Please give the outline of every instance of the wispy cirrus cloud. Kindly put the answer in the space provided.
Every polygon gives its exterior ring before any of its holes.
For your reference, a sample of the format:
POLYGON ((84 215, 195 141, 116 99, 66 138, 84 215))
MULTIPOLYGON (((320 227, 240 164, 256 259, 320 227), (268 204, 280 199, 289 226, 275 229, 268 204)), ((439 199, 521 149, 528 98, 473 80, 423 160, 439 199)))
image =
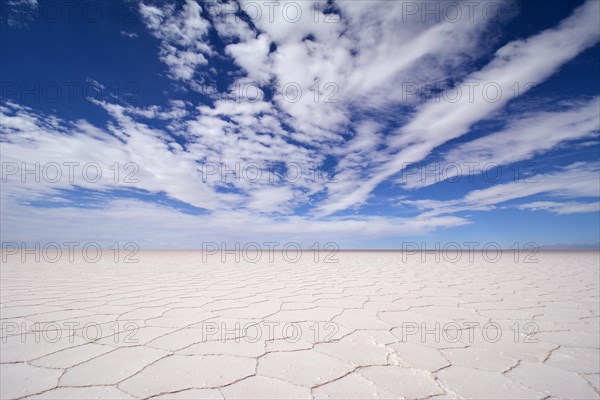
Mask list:
POLYGON ((140 13, 146 25, 154 36, 160 40, 160 59, 168 66, 171 76, 176 79, 188 81, 194 77, 197 67, 209 64, 206 56, 211 54, 212 50, 207 38, 208 31, 210 26, 209 22, 201 16, 202 8, 197 2, 191 0, 186 2, 181 10, 176 10, 175 5, 167 5, 163 7, 157 7, 140 3, 140 13))
POLYGON ((405 188, 412 189, 427 186, 457 177, 461 173, 478 173, 487 165, 501 166, 529 159, 554 149, 567 142, 597 137, 600 127, 600 99, 597 97, 588 101, 578 102, 558 111, 542 111, 530 113, 510 120, 507 127, 501 130, 468 142, 458 145, 450 150, 438 161, 432 164, 418 167, 421 171, 430 171, 426 174, 406 172, 399 181, 403 183, 405 188), (458 166, 457 168, 438 168, 450 164, 458 166), (464 163, 469 163, 470 170, 464 163))
MULTIPOLYGON (((433 216, 453 214, 466 211, 487 211, 495 209, 497 205, 506 203, 513 200, 520 199, 542 194, 564 199, 585 197, 590 198, 597 198, 600 191, 600 182, 598 178, 600 171, 600 165, 596 163, 574 163, 556 172, 538 175, 534 183, 520 180, 513 182, 494 185, 487 188, 470 191, 463 198, 452 200, 404 200, 400 203, 413 206, 423 211, 422 216, 433 216)), ((550 203, 555 206, 550 208, 547 202, 546 208, 558 211, 555 203, 550 203)), ((531 209, 531 207, 525 207, 522 209, 531 209)), ((596 211, 593 207, 590 211, 596 211)))
POLYGON ((575 202, 566 202, 544 201, 535 202, 522 204, 515 206, 519 209, 523 210, 542 211, 546 211, 562 215, 581 213, 600 212, 600 202, 591 202, 587 203, 575 202))
POLYGON ((572 15, 560 23, 557 27, 546 30, 530 38, 511 42, 496 51, 494 58, 483 68, 466 76, 460 85, 462 92, 470 95, 459 96, 457 101, 449 102, 431 101, 419 107, 408 123, 397 129, 397 133, 388 140, 387 157, 381 157, 381 162, 371 169, 367 179, 358 179, 354 186, 340 190, 333 185, 328 186, 329 199, 318 208, 318 215, 328 215, 366 201, 373 190, 381 183, 401 171, 407 164, 419 162, 429 155, 435 148, 451 140, 468 133, 473 124, 488 117, 508 103, 512 96, 507 96, 506 93, 511 93, 510 86, 518 83, 523 90, 518 94, 523 94, 530 83, 539 84, 549 77, 562 65, 590 46, 598 42, 598 30, 600 3, 589 1, 574 11, 572 15), (497 91, 495 95, 488 94, 483 90, 474 90, 475 87, 482 89, 491 86, 497 91))
MULTIPOLYGON (((193 231, 202 226, 208 236, 234 238, 237 230, 263 237, 309 237, 319 232, 341 238, 431 234, 436 230, 469 224, 475 220, 458 213, 507 207, 524 212, 543 210, 556 214, 596 212, 593 189, 599 170, 591 163, 573 163, 567 168, 549 168, 536 177, 536 182, 505 182, 453 197, 438 192, 442 200, 418 192, 453 175, 397 181, 398 174, 435 155, 441 164, 466 161, 504 165, 535 158, 549 151, 597 146, 599 100, 597 95, 564 95, 558 105, 539 104, 535 109, 504 112, 511 100, 537 87, 598 41, 599 4, 589 0, 556 25, 543 28, 531 36, 509 41, 498 49, 493 46, 503 21, 491 20, 481 13, 454 20, 407 16, 404 2, 292 2, 273 7, 259 2, 200 3, 192 0, 179 4, 140 2, 137 8, 142 24, 134 35, 120 29, 116 34, 148 41, 166 70, 164 79, 189 90, 164 91, 166 101, 137 107, 122 101, 88 99, 107 118, 104 124, 92 123, 84 117, 60 116, 8 101, 0 108, 3 162, 28 168, 59 162, 94 163, 106 174, 93 183, 78 175, 72 180, 65 176, 55 182, 23 182, 21 174, 8 174, 2 190, 4 232, 34 235, 35 230, 18 226, 18 220, 34 210, 41 224, 56 224, 73 233, 84 230, 65 215, 78 207, 90 215, 88 222, 110 236, 127 206, 137 209, 124 219, 133 221, 126 233, 140 237, 153 223, 181 239, 201 237, 193 231), (136 168, 135 181, 113 180, 114 164, 136 168), (476 124, 494 119, 503 123, 482 133, 472 130, 476 124), (261 166, 262 179, 247 179, 248 165, 261 166), (172 232, 171 220, 183 221, 181 233, 172 232), (441 99, 431 85, 443 88, 451 97, 441 99), (81 192, 93 197, 93 205, 76 197, 81 192), (301 170, 297 180, 286 176, 298 166, 301 170), (207 84, 217 91, 201 96, 207 84), (535 196, 533 201, 519 205, 515 201, 535 196), (283 8, 296 12, 293 22, 283 8), (382 207, 371 210, 370 198, 382 207), (392 206, 400 198, 403 209, 392 206), (53 207, 42 207, 43 199, 53 207)), ((88 78, 91 86, 106 89, 104 83, 88 78)), ((153 243, 164 241, 166 235, 154 234, 153 243)), ((512 2, 492 2, 508 9, 512 2)))

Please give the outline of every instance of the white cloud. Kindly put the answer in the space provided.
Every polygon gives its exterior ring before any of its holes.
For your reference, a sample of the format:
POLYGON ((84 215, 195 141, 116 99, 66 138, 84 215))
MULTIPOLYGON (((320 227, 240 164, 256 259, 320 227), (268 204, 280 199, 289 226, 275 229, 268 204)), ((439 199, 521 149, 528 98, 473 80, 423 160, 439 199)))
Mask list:
POLYGON ((599 40, 598 27, 600 20, 600 2, 590 0, 575 10, 571 16, 561 22, 557 27, 547 30, 527 39, 510 42, 498 50, 492 60, 483 68, 465 77, 461 85, 463 95, 454 102, 433 100, 420 107, 408 123, 399 128, 396 135, 389 140, 389 149, 381 164, 374 168, 368 178, 357 181, 354 187, 341 191, 329 187, 333 195, 319 207, 318 215, 328 215, 366 201, 371 193, 380 183, 401 171, 407 164, 421 161, 440 145, 467 133, 473 124, 488 117, 501 108, 514 96, 509 96, 511 86, 517 83, 522 90, 517 94, 523 94, 532 84, 539 84, 550 76, 562 65, 599 40), (487 86, 499 88, 504 95, 497 97, 492 90, 488 92, 481 90, 487 86))
POLYGON ((161 248, 178 249, 202 249, 202 243, 226 242, 230 247, 236 242, 247 243, 249 239, 260 244, 273 241, 281 243, 296 242, 307 248, 317 241, 322 246, 328 242, 337 243, 340 248, 360 240, 367 243, 378 239, 411 235, 427 235, 437 230, 469 224, 465 219, 451 216, 412 219, 402 218, 365 217, 316 220, 300 217, 275 218, 254 213, 234 212, 219 212, 206 215, 186 214, 168 207, 136 200, 119 200, 109 201, 101 207, 82 209, 77 207, 35 208, 3 201, 1 212, 2 222, 0 229, 4 242, 31 242, 33 238, 40 243, 95 242, 107 247, 118 241, 122 247, 126 242, 133 242, 143 249, 161 248))
POLYGON ((155 192, 164 192, 173 198, 201 208, 213 209, 225 206, 237 196, 217 193, 207 185, 198 184, 190 186, 188 181, 202 182, 194 158, 180 149, 170 136, 131 119, 122 107, 102 103, 118 122, 109 126, 110 133, 93 126, 85 121, 70 123, 56 119, 48 121, 43 115, 36 114, 29 109, 9 104, 11 113, 2 112, 2 136, 3 166, 14 162, 18 167, 18 171, 8 176, 3 186, 2 196, 23 196, 24 190, 28 197, 42 197, 59 189, 71 189, 78 187, 94 190, 129 187, 155 192), (133 163, 140 169, 135 175, 136 182, 122 179, 127 172, 121 170, 121 176, 115 180, 114 163, 119 163, 121 169, 128 163, 133 163), (55 162, 59 162, 61 175, 58 181, 43 179, 43 167, 55 162), (32 171, 37 163, 41 166, 39 183, 33 175, 24 178, 21 172, 25 169, 20 163, 26 163, 26 168, 32 171), (64 163, 78 163, 71 177, 68 168, 64 163), (92 164, 98 165, 85 173, 83 167, 92 164), (97 182, 95 172, 98 168, 103 175, 97 182))
POLYGON ((517 209, 535 211, 542 210, 552 212, 561 215, 580 213, 600 213, 600 202, 583 203, 579 202, 564 202, 542 201, 535 202, 517 205, 517 209))
POLYGON ((600 191, 600 182, 598 178, 600 170, 600 165, 596 163, 574 163, 556 172, 537 175, 534 182, 519 180, 512 182, 494 185, 485 189, 473 190, 460 199, 443 201, 433 200, 404 200, 400 203, 414 206, 425 212, 420 215, 429 217, 468 211, 485 211, 495 209, 496 205, 510 201, 535 195, 549 195, 555 198, 571 198, 586 197, 597 198, 600 191))
POLYGON ((196 1, 188 0, 180 11, 176 11, 174 5, 167 5, 161 8, 140 3, 140 12, 146 25, 154 36, 161 41, 159 54, 161 59, 168 67, 173 78, 185 81, 192 80, 198 66, 209 64, 205 56, 213 54, 206 37, 211 24, 201 16, 202 9, 196 1))
POLYGON ((243 42, 228 45, 226 48, 226 53, 233 57, 238 64, 247 72, 249 78, 255 82, 262 84, 268 83, 270 76, 270 67, 268 58, 270 47, 270 41, 266 35, 262 34, 255 38, 249 38, 243 42))
POLYGON ((293 198, 293 194, 290 188, 284 187, 274 187, 270 188, 266 188, 256 190, 251 193, 252 198, 247 205, 248 208, 258 211, 271 212, 279 210, 282 204, 285 204, 293 198))
MULTIPOLYGON (((544 81, 566 63, 598 40, 598 2, 590 0, 557 26, 526 39, 510 42, 497 51, 486 66, 473 72, 469 69, 491 49, 483 42, 496 23, 479 14, 453 22, 404 18, 405 2, 341 1, 332 6, 323 1, 279 3, 271 21, 267 5, 258 2, 262 17, 249 24, 232 16, 204 19, 204 9, 195 1, 189 0, 182 6, 139 4, 139 10, 147 29, 159 42, 159 57, 166 65, 170 77, 195 90, 205 81, 210 59, 228 59, 241 69, 230 75, 234 82, 209 105, 174 100, 163 106, 134 107, 92 100, 110 115, 106 128, 95 126, 86 121, 67 121, 10 103, 2 107, 3 161, 34 163, 64 162, 97 163, 107 172, 115 162, 138 164, 137 182, 122 184, 106 176, 93 184, 78 177, 72 182, 29 184, 12 177, 2 192, 3 232, 14 232, 15 237, 35 236, 37 226, 53 225, 43 235, 76 236, 92 225, 105 236, 132 237, 188 245, 199 239, 248 237, 344 239, 430 233, 438 229, 465 224, 470 221, 449 214, 469 210, 489 210, 504 202, 539 194, 557 197, 597 196, 598 168, 580 163, 556 173, 539 176, 540 183, 514 182, 468 193, 464 198, 450 201, 423 200, 402 202, 424 211, 413 218, 360 216, 327 218, 333 213, 363 205, 377 186, 404 169, 406 164, 421 161, 439 146, 468 133, 474 124, 493 116, 514 97, 511 88, 518 82, 521 92, 544 81), (120 188, 143 190, 207 210, 205 215, 189 215, 169 207, 132 200, 99 201, 99 207, 83 212, 68 201, 63 190, 79 188, 100 192, 120 188), (253 163, 295 164, 305 168, 300 180, 286 180, 279 169, 272 180, 222 179, 221 174, 204 174, 203 164, 221 165, 228 170, 253 163), (459 83, 464 95, 455 102, 433 100, 421 105, 405 96, 403 84, 422 85, 446 80, 459 83), (336 182, 315 181, 308 169, 337 162, 336 182), (239 85, 254 85, 258 94, 275 89, 272 101, 239 99, 239 85), (491 83, 502 89, 503 97, 495 102, 483 98, 482 86, 491 83), (43 210, 27 206, 24 201, 47 200, 65 206, 43 210), (225 45, 222 55, 209 43, 213 27, 225 45), (299 87, 302 95, 293 100, 280 91, 285 85, 299 87), (313 213, 311 217, 293 216, 299 207, 313 213), (291 21, 297 4, 301 9, 299 21, 291 21), (336 12, 323 13, 329 6, 336 12)), ((446 161, 472 159, 503 164, 526 159, 574 140, 584 139, 592 142, 598 126, 598 98, 560 111, 528 113, 496 133, 454 147, 444 155, 446 161)), ((574 201, 553 202, 524 204, 523 209, 545 209, 556 213, 583 212, 592 206, 574 201)), ((418 188, 423 184, 411 181, 406 187, 418 188)), ((241 2, 242 8, 254 2, 241 2)))
MULTIPOLYGON (((56 183, 42 179, 36 182, 31 175, 23 182, 21 173, 7 174, 0 199, 3 241, 28 241, 34 238, 39 241, 105 241, 106 246, 116 241, 123 242, 134 241, 144 248, 198 248, 202 242, 246 240, 250 237, 260 240, 297 241, 309 247, 314 241, 348 243, 362 239, 368 241, 383 237, 432 233, 436 230, 467 224, 467 220, 458 217, 396 218, 361 216, 321 219, 281 214, 291 212, 290 204, 298 204, 299 188, 311 185, 307 176, 299 181, 277 181, 281 186, 272 186, 272 182, 262 182, 254 186, 243 181, 237 186, 241 194, 216 192, 219 181, 204 184, 198 163, 201 152, 196 147, 202 142, 190 143, 185 150, 164 133, 138 121, 132 117, 157 118, 173 112, 160 108, 143 109, 96 102, 108 111, 114 120, 106 131, 83 121, 72 123, 37 113, 28 108, 9 103, 1 107, 3 164, 16 163, 20 169, 23 162, 30 171, 34 164, 47 165, 53 162, 74 162, 81 166, 95 162, 105 174, 98 182, 89 182, 77 166, 72 181, 66 173, 56 183), (165 193, 169 198, 206 209, 205 214, 195 215, 164 205, 137 200, 116 200, 102 193, 112 189, 139 189, 152 193, 165 193), (116 183, 112 174, 115 161, 122 166, 131 162, 139 166, 134 182, 123 182, 124 170, 116 183), (89 207, 72 200, 65 190, 89 189, 95 206, 89 207), (32 206, 33 201, 42 201, 57 207, 32 206)), ((235 114, 243 112, 224 104, 206 112, 235 114)), ((295 148, 290 148, 288 156, 276 151, 282 159, 305 161, 295 148)), ((370 135, 374 127, 364 126, 361 134, 370 135)), ((239 161, 239 153, 231 155, 239 161)))
POLYGON ((435 163, 423 166, 418 166, 417 171, 406 171, 399 181, 405 184, 404 187, 412 189, 426 186, 456 177, 460 174, 480 173, 486 166, 504 165, 528 159, 556 148, 566 142, 595 136, 600 128, 600 99, 596 98, 590 101, 580 103, 561 111, 550 112, 544 111, 532 113, 511 121, 506 128, 496 132, 457 146, 448 151, 441 160, 435 163))
POLYGON ((125 31, 121 30, 120 33, 122 35, 129 38, 138 38, 138 35, 135 33, 125 31))
POLYGON ((37 0, 8 0, 2 5, 3 10, 2 17, 6 19, 7 24, 11 27, 20 28, 27 28, 32 21, 36 19, 34 14, 38 12, 39 4, 37 0))

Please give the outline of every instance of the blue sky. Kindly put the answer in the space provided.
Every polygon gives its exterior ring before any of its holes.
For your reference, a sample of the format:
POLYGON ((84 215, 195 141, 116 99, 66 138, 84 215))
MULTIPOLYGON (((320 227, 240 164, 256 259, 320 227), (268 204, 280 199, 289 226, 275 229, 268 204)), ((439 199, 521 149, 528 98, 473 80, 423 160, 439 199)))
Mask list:
POLYGON ((600 241, 599 131, 600 127, 600 1, 383 2, 375 1, 220 2, 84 1, 80 3, 36 0, 9 0, 2 5, 0 46, 2 187, 1 232, 3 242, 137 242, 141 248, 201 248, 202 242, 335 242, 342 248, 401 248, 403 243, 496 242, 504 246, 533 242, 541 246, 596 246, 600 241))

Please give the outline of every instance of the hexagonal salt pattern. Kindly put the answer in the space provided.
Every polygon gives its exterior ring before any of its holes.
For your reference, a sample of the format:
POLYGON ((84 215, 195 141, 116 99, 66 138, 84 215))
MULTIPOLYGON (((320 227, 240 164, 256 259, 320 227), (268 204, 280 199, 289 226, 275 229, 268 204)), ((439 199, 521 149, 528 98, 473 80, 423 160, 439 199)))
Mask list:
POLYGON ((218 255, 204 263, 199 252, 140 252, 137 263, 115 264, 105 259, 93 264, 65 259, 57 263, 22 262, 16 256, 1 265, 1 289, 0 398, 5 399, 355 399, 520 398, 600 398, 599 289, 598 252, 539 252, 535 263, 516 262, 510 253, 494 264, 475 254, 474 261, 465 255, 458 262, 426 260, 417 255, 405 260, 400 252, 341 252, 336 255, 338 262, 316 263, 310 255, 295 263, 278 258, 271 263, 266 256, 256 263, 230 260, 222 264, 218 255))

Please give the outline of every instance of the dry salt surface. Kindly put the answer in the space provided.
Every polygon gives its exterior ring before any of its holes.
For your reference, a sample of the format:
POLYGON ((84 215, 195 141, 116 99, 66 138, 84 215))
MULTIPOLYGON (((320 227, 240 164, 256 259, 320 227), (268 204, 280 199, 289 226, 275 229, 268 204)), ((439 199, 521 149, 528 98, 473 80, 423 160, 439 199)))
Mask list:
POLYGON ((286 261, 277 252, 272 263, 265 254, 255 263, 229 256, 225 263, 214 255, 203 260, 200 252, 141 252, 134 256, 138 263, 113 262, 112 254, 95 263, 63 256, 57 263, 21 261, 19 255, 6 257, 1 267, 1 399, 119 399, 142 398, 171 399, 312 399, 411 398, 537 399, 556 398, 598 399, 600 395, 599 324, 599 252, 539 252, 524 263, 525 254, 505 253, 495 263, 476 252, 472 261, 465 253, 454 263, 447 254, 436 262, 434 255, 408 255, 397 252, 339 252, 331 262, 317 261, 307 252, 298 262, 286 261))

